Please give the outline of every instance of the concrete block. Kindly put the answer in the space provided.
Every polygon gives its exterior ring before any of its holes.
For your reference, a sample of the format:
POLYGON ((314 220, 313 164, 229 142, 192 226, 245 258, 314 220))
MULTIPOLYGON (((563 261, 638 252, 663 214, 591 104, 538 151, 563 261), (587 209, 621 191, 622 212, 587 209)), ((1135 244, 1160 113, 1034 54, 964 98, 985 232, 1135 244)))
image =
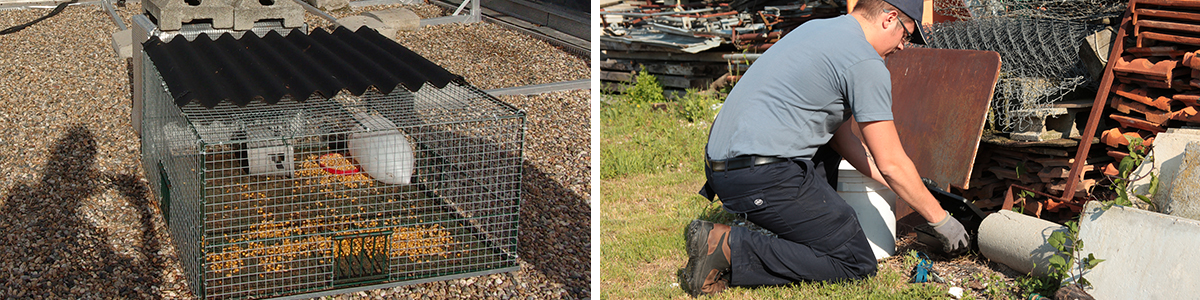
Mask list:
POLYGON ((1200 135, 1200 128, 1184 127, 1180 128, 1168 128, 1167 133, 1178 133, 1194 135, 1200 135))
POLYGON ((1112 43, 1114 42, 1116 34, 1113 26, 1108 26, 1083 39, 1085 43, 1080 49, 1080 58, 1092 79, 1098 81, 1101 77, 1106 66, 1112 43))
POLYGON ((394 8, 364 13, 361 15, 374 18, 380 21, 386 26, 399 31, 418 31, 421 18, 416 14, 407 8, 400 7, 394 8))
POLYGON ((1155 136, 1153 148, 1150 153, 1154 160, 1147 159, 1134 171, 1132 177, 1137 180, 1130 186, 1131 190, 1138 194, 1148 193, 1150 179, 1149 172, 1155 172, 1159 180, 1158 190, 1152 199, 1160 211, 1166 207, 1165 203, 1176 181, 1175 177, 1178 173, 1183 160, 1183 150, 1188 143, 1194 141, 1200 141, 1200 130, 1190 129, 1180 129, 1173 132, 1161 133, 1155 136))
POLYGON ((385 24, 374 18, 359 15, 357 16, 351 16, 339 19, 338 20, 338 24, 352 31, 357 31, 361 27, 365 26, 374 29, 384 36, 391 38, 395 36, 395 30, 388 27, 385 24))
POLYGON ((1071 109, 1059 107, 1047 108, 1030 109, 1013 111, 1012 114, 1025 116, 1014 129, 1014 132, 1009 135, 1011 139, 1023 141, 1043 141, 1047 140, 1079 137, 1079 131, 1075 123, 1075 114, 1079 112, 1079 109, 1071 109))
POLYGON ((253 28, 256 21, 272 19, 282 19, 284 28, 297 28, 303 26, 304 20, 304 9, 297 3, 291 0, 233 0, 234 13, 233 20, 233 30, 248 30, 253 28))
POLYGON ((1200 220, 1200 141, 1192 141, 1187 144, 1185 148, 1179 171, 1174 178, 1170 193, 1166 195, 1164 210, 1170 215, 1187 218, 1195 220, 1200 220))
POLYGON ((349 0, 305 0, 306 2, 315 7, 327 11, 341 9, 349 7, 349 0))
POLYGON ((181 29, 183 23, 187 23, 198 20, 211 19, 213 28, 220 29, 233 29, 234 10, 229 0, 148 0, 142 2, 143 9, 156 19, 158 28, 164 31, 176 31, 181 29))
POLYGON ((1093 201, 1086 204, 1080 222, 1080 237, 1084 245, 1082 249, 1083 255, 1091 254, 1105 260, 1083 276, 1093 284, 1087 292, 1098 299, 1191 299, 1200 294, 1200 271, 1200 259, 1196 259, 1200 254, 1200 221, 1186 219, 1128 207, 1115 206, 1105 211, 1100 203, 1093 201))
POLYGON ((133 48, 132 35, 133 28, 127 28, 129 29, 114 32, 112 36, 112 45, 116 54, 119 59, 124 60, 132 57, 133 48))

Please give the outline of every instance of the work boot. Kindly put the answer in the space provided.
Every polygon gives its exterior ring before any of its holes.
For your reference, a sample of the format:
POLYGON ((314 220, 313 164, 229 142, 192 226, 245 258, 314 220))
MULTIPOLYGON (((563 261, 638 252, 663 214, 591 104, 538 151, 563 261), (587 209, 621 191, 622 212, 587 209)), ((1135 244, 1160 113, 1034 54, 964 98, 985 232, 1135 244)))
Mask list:
POLYGON ((694 220, 688 226, 686 232, 686 247, 689 259, 683 275, 687 290, 693 297, 720 292, 726 288, 729 282, 731 264, 728 237, 731 230, 730 226, 699 220, 694 220))

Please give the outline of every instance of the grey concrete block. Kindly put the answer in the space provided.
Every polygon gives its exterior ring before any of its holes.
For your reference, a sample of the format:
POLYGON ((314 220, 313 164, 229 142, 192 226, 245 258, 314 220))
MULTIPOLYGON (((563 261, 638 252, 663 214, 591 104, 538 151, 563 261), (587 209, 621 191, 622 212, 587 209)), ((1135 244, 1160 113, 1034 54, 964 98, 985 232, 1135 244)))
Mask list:
POLYGON ((1166 207, 1165 202, 1170 194, 1176 181, 1175 177, 1178 173, 1183 160, 1184 147, 1190 142, 1200 140, 1200 130, 1185 130, 1162 133, 1156 135, 1150 155, 1153 159, 1144 160, 1142 165, 1137 168, 1132 176, 1136 180, 1130 186, 1131 190, 1138 194, 1148 193, 1151 178, 1147 173, 1154 172, 1159 180, 1158 189, 1152 200, 1162 213, 1166 207))
POLYGON ((306 2, 315 7, 326 11, 335 10, 349 7, 349 0, 305 0, 306 2))
POLYGON ((374 29, 383 35, 390 38, 395 36, 395 30, 388 27, 385 24, 374 18, 359 15, 357 16, 351 16, 339 19, 337 23, 341 26, 353 31, 357 31, 361 27, 365 26, 369 28, 374 29))
POLYGON ((148 0, 142 2, 143 9, 148 12, 157 20, 159 29, 165 31, 179 31, 184 23, 205 19, 211 19, 213 28, 222 29, 228 29, 233 28, 234 10, 229 0, 148 0))
POLYGON ((386 26, 398 31, 418 31, 421 18, 416 14, 407 8, 399 7, 398 8, 394 8, 377 11, 367 12, 362 13, 363 16, 371 17, 380 21, 386 26))
POLYGON ((1196 135, 1200 135, 1200 128, 1184 127, 1180 128, 1168 128, 1167 133, 1178 133, 1196 135))
POLYGON ((1106 66, 1109 54, 1111 50, 1111 44, 1115 41, 1116 31, 1114 26, 1107 26, 1100 30, 1095 32, 1084 39, 1085 43, 1080 48, 1080 59, 1087 70, 1091 78, 1098 81, 1101 77, 1106 66))
POLYGON ((133 28, 114 32, 112 36, 112 45, 116 54, 119 59, 124 60, 132 57, 133 46, 132 37, 133 28))
POLYGON ((1096 201, 1087 202, 1081 216, 1079 236, 1085 245, 1081 250, 1083 255, 1093 254, 1096 258, 1105 260, 1083 275, 1093 285, 1088 292, 1097 299, 1191 299, 1200 294, 1200 271, 1200 240, 1200 221, 1193 220, 1127 207, 1115 206, 1107 210, 1101 210, 1101 204, 1096 201))
POLYGON ((1171 215, 1197 220, 1200 220, 1200 141, 1191 141, 1185 147, 1183 158, 1179 167, 1179 171, 1174 178, 1173 187, 1164 202, 1166 211, 1171 215))
POLYGON ((1065 138, 1073 138, 1079 136, 1079 131, 1076 125, 1074 116, 1078 109, 1071 109, 1059 107, 1045 108, 1021 110, 1013 111, 1012 114, 1025 116, 1010 136, 1011 139, 1023 141, 1041 141, 1065 138))
POLYGON ((254 22, 269 19, 282 19, 284 28, 297 28, 303 26, 304 20, 304 8, 292 0, 233 0, 234 13, 233 30, 248 30, 254 27, 254 22))

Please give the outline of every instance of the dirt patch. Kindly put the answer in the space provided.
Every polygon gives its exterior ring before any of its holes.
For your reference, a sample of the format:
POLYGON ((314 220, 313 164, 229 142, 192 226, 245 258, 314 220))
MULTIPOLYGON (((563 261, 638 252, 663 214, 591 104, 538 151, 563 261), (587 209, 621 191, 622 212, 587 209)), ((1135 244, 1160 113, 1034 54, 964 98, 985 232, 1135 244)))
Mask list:
POLYGON ((942 283, 925 283, 942 285, 948 287, 961 287, 967 292, 963 295, 970 295, 977 299, 1008 299, 1014 295, 1020 295, 1022 292, 1016 281, 1024 275, 1002 264, 990 261, 979 253, 974 251, 962 256, 951 258, 946 257, 939 254, 925 245, 917 242, 915 233, 911 233, 897 237, 897 248, 896 255, 885 259, 880 262, 880 268, 889 268, 900 269, 906 277, 911 279, 915 271, 915 265, 905 265, 905 258, 913 253, 924 253, 932 262, 932 270, 946 282, 942 283))

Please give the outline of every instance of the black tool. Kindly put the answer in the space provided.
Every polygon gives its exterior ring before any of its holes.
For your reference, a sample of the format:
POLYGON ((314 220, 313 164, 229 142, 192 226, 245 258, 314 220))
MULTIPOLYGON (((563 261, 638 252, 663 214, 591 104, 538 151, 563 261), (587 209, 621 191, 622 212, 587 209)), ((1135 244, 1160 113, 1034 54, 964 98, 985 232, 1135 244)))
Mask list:
MULTIPOLYGON (((941 189, 935 182, 926 178, 922 178, 927 188, 943 209, 949 212, 951 216, 961 223, 967 232, 970 239, 970 246, 973 251, 978 249, 975 237, 977 236, 979 227, 986 216, 978 207, 964 198, 941 189)), ((942 249, 942 243, 934 236, 935 232, 932 227, 924 224, 913 229, 918 233, 918 241, 935 249, 942 249)))

